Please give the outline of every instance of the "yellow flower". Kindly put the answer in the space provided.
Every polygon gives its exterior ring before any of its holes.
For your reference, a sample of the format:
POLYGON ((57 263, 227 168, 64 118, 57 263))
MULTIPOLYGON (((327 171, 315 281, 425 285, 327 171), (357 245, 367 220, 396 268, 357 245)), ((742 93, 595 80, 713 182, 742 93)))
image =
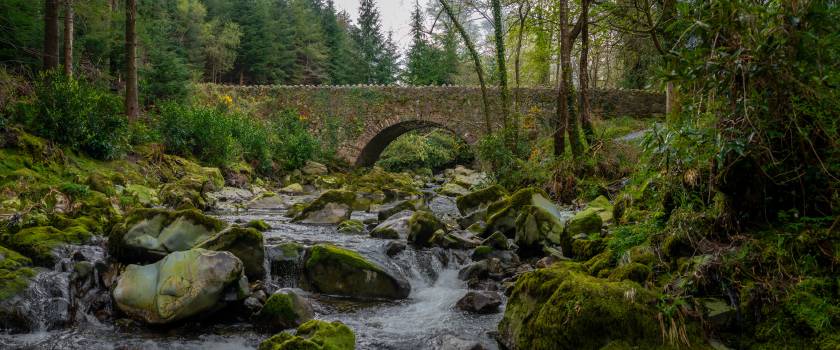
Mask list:
POLYGON ((232 97, 228 95, 225 95, 221 97, 222 102, 228 106, 232 106, 233 102, 233 101, 232 97))

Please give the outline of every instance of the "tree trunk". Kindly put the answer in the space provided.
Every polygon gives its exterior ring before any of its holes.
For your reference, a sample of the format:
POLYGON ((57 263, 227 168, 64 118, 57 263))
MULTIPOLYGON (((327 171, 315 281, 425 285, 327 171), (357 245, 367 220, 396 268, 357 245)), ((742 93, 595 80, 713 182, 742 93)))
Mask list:
POLYGON ((74 25, 74 21, 73 0, 65 0, 64 39, 64 71, 67 76, 72 77, 73 75, 73 59, 74 25))
POLYGON ((493 11, 494 28, 497 63, 497 73, 499 81, 499 85, 502 108, 502 117, 504 125, 509 130, 516 126, 512 126, 509 119, 510 112, 509 105, 509 96, 507 76, 506 53, 504 42, 504 33, 502 13, 500 0, 491 0, 493 11))
POLYGON ((139 115, 138 78, 136 55, 137 38, 136 37, 136 19, 137 11, 136 0, 126 0, 126 34, 125 38, 126 42, 126 93, 125 102, 126 114, 131 121, 135 120, 139 115))
POLYGON ((581 38, 581 49, 579 63, 579 93, 580 105, 579 109, 582 126, 586 142, 591 146, 594 141, 594 132, 591 120, 591 110, 589 80, 589 67, 588 63, 589 57, 589 11, 591 0, 581 0, 581 30, 580 34, 581 38))
POLYGON ((43 65, 43 70, 49 70, 57 68, 59 64, 59 5, 58 0, 45 0, 44 4, 45 8, 44 21, 44 42, 43 65))
POLYGON ((488 134, 492 133, 492 124, 490 118, 489 103, 484 75, 483 67, 481 63, 480 57, 474 45, 465 29, 460 23, 446 0, 438 0, 444 9, 444 10, 463 39, 473 60, 481 89, 483 105, 484 109, 485 127, 488 134))
POLYGON ((515 57, 515 81, 514 104, 514 110, 518 111, 520 103, 521 74, 521 52, 526 21, 528 15, 530 11, 530 4, 526 1, 524 4, 520 4, 518 11, 519 19, 519 27, 515 57), (523 7, 525 8, 523 13, 523 7))
MULTIPOLYGON (((582 146, 580 142, 580 138, 577 117, 573 115, 570 110, 573 105, 573 91, 571 71, 572 67, 571 62, 572 34, 569 29, 568 16, 568 0, 560 0, 560 32, 561 45, 560 49, 561 53, 561 78, 558 99, 558 119, 563 127, 558 129, 567 131, 572 154, 576 158, 582 154, 582 146)), ((564 146, 555 144, 555 151, 558 155, 562 155, 564 146)), ((558 139, 563 140, 555 135, 555 143, 558 139)))

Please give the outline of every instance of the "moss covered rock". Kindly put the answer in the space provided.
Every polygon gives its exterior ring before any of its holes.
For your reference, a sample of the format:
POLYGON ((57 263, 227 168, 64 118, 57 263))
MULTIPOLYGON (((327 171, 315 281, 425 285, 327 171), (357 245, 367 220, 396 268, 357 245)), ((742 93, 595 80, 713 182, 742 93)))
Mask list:
POLYGON ((253 228, 261 232, 265 232, 271 230, 271 226, 268 224, 263 220, 253 220, 248 222, 246 226, 250 228, 253 228))
POLYGON ((579 235, 571 239, 571 249, 564 252, 570 257, 584 261, 588 260, 602 252, 606 248, 606 244, 603 239, 596 235, 579 235))
POLYGON ((151 324, 166 324, 214 310, 218 307, 227 288, 233 288, 241 298, 246 297, 248 288, 247 281, 243 275, 243 266, 240 260, 228 252, 218 252, 201 249, 194 249, 187 251, 171 253, 159 262, 149 265, 130 265, 120 277, 113 291, 114 302, 124 312, 133 318, 151 324))
POLYGON ((320 244, 312 247, 304 265, 307 281, 314 290, 322 293, 339 295, 363 299, 404 299, 410 294, 410 287, 407 282, 388 273, 381 267, 369 261, 355 252, 327 244, 320 244))
POLYGON ((604 223, 612 222, 613 218, 613 206, 608 199, 604 196, 600 196, 593 200, 587 205, 587 209, 595 209, 602 220, 603 224, 604 223))
POLYGON ((520 210, 526 206, 536 206, 544 209, 559 218, 560 216, 559 209, 547 199, 548 196, 542 191, 532 187, 519 190, 509 197, 493 203, 488 206, 487 211, 487 226, 485 232, 488 235, 497 231, 501 232, 508 237, 514 237, 516 228, 515 222, 520 213, 520 210))
MULTIPOLYGON (((30 267, 32 263, 30 259, 25 257, 18 253, 0 245, 0 302, 12 297, 24 290, 29 284, 31 278, 35 276, 36 271, 30 267)), ((2 315, 0 315, 0 319, 3 319, 2 315)))
POLYGON ((364 234, 366 230, 365 229, 365 224, 358 220, 349 219, 351 220, 346 220, 340 223, 338 227, 338 232, 346 234, 364 234))
POLYGON ((456 205, 460 213, 465 216, 478 211, 487 209, 486 208, 491 204, 505 198, 508 194, 506 190, 498 185, 494 185, 487 188, 469 193, 465 195, 456 198, 456 205))
POLYGON ((652 270, 649 266, 638 263, 627 263, 619 266, 611 272, 609 279, 614 281, 629 280, 640 283, 644 283, 652 274, 652 270))
POLYGON ((241 260, 244 267, 246 276, 252 280, 260 280, 264 279, 266 271, 264 265, 265 257, 264 240, 262 234, 254 228, 243 228, 234 226, 222 231, 195 245, 195 248, 199 248, 216 251, 226 251, 231 253, 241 260))
POLYGON ((154 189, 141 185, 135 184, 131 184, 126 186, 123 193, 126 195, 131 196, 135 201, 141 205, 146 207, 158 205, 160 204, 160 200, 158 197, 158 191, 154 189))
POLYGON ((392 215, 386 220, 375 227, 370 234, 371 237, 387 239, 394 239, 407 238, 409 233, 409 220, 415 212, 411 211, 403 211, 396 214, 392 215))
POLYGON ((310 320, 299 327, 294 335, 284 332, 273 336, 260 344, 257 350, 351 350, 355 349, 355 336, 351 329, 339 321, 329 322, 318 320, 310 320))
POLYGON ((355 193, 349 191, 339 190, 330 190, 325 192, 314 201, 310 203, 293 220, 305 223, 318 224, 337 224, 350 218, 356 197, 355 193))
POLYGON ((377 215, 379 220, 382 221, 386 220, 398 213, 405 211, 415 211, 420 210, 423 206, 423 201, 419 199, 415 200, 407 200, 399 201, 389 206, 380 209, 377 215))
POLYGON ((37 266, 53 267, 56 261, 53 250, 65 244, 83 244, 89 242, 93 235, 86 226, 76 225, 62 230, 49 226, 31 227, 19 231, 13 235, 9 240, 13 248, 22 254, 30 258, 37 266))
POLYGON ((109 237, 109 251, 111 255, 120 261, 129 263, 146 262, 154 261, 172 252, 188 250, 213 236, 224 229, 226 225, 223 221, 207 216, 196 210, 171 211, 162 209, 136 209, 128 214, 123 222, 114 227, 109 237))
POLYGON ((663 341, 656 305, 658 298, 654 293, 631 281, 609 281, 593 277, 582 271, 579 264, 561 263, 548 268, 528 272, 519 278, 509 299, 505 314, 499 325, 499 340, 510 349, 600 349, 616 342, 625 343, 633 348, 646 349, 708 348, 701 334, 700 327, 689 319, 685 319, 682 325, 690 345, 663 341))
POLYGON ((419 246, 430 246, 433 235, 439 230, 445 230, 445 226, 433 213, 425 211, 417 211, 409 218, 408 223, 409 232, 408 237, 409 242, 419 246))
POLYGON ((586 209, 575 214, 568 222, 565 229, 567 237, 573 237, 580 234, 585 234, 600 233, 603 222, 600 216, 598 215, 599 211, 593 208, 586 209))
POLYGON ((515 233, 514 237, 516 245, 520 247, 520 252, 526 253, 530 250, 540 250, 539 248, 545 245, 561 244, 564 226, 559 217, 553 214, 550 210, 546 210, 543 206, 527 205, 521 208, 515 222, 515 233))
POLYGON ((297 327, 303 323, 312 319, 314 315, 311 305, 302 295, 302 291, 291 289, 282 289, 275 292, 267 299, 263 307, 255 317, 258 327, 276 331, 297 327))

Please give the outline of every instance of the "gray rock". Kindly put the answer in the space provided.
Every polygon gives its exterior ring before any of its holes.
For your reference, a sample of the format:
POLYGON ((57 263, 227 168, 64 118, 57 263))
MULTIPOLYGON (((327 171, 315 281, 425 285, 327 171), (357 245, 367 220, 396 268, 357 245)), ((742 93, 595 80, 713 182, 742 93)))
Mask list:
POLYGON ((414 212, 406 210, 395 214, 371 230, 370 236, 377 238, 394 239, 406 238, 409 234, 409 220, 414 213, 414 212))
POLYGON ((497 292, 483 291, 470 291, 456 303, 458 308, 464 311, 475 313, 484 314, 494 313, 499 311, 499 306, 502 304, 501 297, 497 292))

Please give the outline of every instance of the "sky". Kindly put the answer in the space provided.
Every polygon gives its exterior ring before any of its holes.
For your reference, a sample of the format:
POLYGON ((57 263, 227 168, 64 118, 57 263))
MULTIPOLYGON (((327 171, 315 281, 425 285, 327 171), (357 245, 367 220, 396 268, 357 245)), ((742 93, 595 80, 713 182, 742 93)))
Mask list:
MULTIPOLYGON (((394 31, 394 39, 400 48, 404 50, 409 46, 411 40, 410 35, 410 21, 411 13, 414 4, 414 0, 376 0, 382 22, 383 34, 387 34, 388 31, 394 31)), ((360 0, 335 0, 335 4, 338 9, 346 11, 350 14, 354 22, 358 19, 358 11, 360 0)), ((424 1, 420 1, 422 6, 424 1)))

